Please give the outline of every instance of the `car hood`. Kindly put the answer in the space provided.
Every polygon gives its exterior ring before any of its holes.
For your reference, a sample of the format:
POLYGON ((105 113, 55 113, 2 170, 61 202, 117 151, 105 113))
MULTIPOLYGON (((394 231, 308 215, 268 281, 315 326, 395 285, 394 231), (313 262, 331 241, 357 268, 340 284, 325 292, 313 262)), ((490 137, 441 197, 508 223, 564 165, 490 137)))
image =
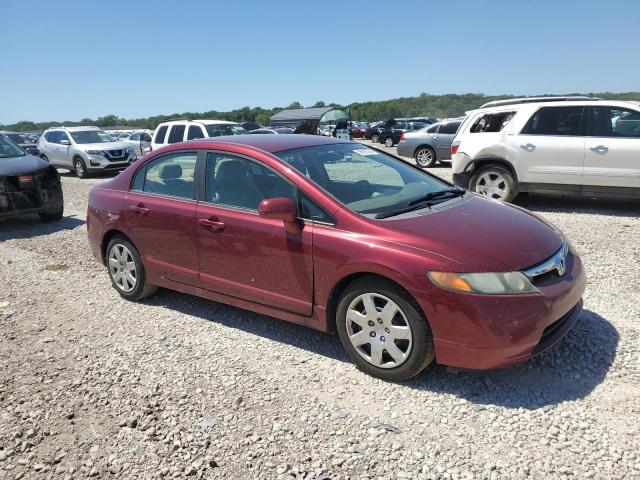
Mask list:
POLYGON ((453 259, 451 270, 461 272, 480 272, 521 270, 534 265, 548 258, 562 246, 563 236, 554 226, 522 208, 485 198, 478 195, 467 193, 464 198, 450 201, 450 206, 442 204, 432 210, 426 209, 414 212, 389 222, 390 226, 398 235, 394 238, 398 242, 453 259))
POLYGON ((113 150, 124 149, 129 147, 129 145, 120 141, 115 142, 100 143, 90 144, 82 144, 78 146, 84 150, 113 150))
POLYGON ((39 170, 48 166, 48 162, 40 158, 33 155, 28 154, 23 156, 18 157, 0 158, 0 176, 13 176, 33 172, 39 170))

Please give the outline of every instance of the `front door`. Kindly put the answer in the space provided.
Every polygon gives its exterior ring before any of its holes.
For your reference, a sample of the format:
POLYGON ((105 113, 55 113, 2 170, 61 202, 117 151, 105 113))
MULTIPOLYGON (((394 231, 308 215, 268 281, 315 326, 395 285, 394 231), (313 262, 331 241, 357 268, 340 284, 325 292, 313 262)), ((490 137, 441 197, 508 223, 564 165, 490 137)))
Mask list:
POLYGON ((579 190, 582 182, 582 175, 585 152, 585 139, 582 133, 582 122, 584 106, 570 106, 568 107, 543 107, 533 114, 519 135, 509 136, 512 148, 516 153, 519 166, 520 181, 529 183, 546 184, 557 184, 559 188, 579 190))
POLYGON ((640 112, 625 108, 609 106, 591 107, 590 126, 587 133, 586 149, 583 178, 583 191, 592 191, 589 186, 607 187, 640 188, 640 112))
POLYGON ((131 238, 141 255, 143 263, 151 279, 156 276, 173 281, 199 287, 195 218, 196 209, 194 176, 198 151, 184 151, 163 155, 148 163, 136 173, 132 188, 126 197, 126 218, 131 238))
POLYGON ((286 231, 282 221, 262 218, 258 214, 258 205, 262 199, 284 197, 293 199, 295 188, 286 180, 259 162, 242 157, 221 153, 211 152, 207 155, 204 191, 205 201, 199 203, 196 218, 196 223, 201 284, 205 289, 304 315, 310 315, 312 311, 313 283, 312 242, 312 224, 304 225, 300 232, 290 233, 286 231))

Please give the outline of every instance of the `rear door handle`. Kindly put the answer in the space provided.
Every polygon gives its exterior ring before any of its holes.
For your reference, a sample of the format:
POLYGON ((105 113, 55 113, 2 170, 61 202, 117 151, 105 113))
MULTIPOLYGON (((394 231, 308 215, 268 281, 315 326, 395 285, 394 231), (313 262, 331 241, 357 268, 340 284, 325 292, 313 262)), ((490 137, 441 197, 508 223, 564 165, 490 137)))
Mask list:
POLYGON ((609 149, 605 146, 601 145, 599 145, 595 147, 592 147, 589 149, 595 153, 601 154, 605 154, 607 153, 609 149))
POLYGON ((211 217, 208 219, 202 218, 198 220, 201 225, 206 228, 213 231, 222 231, 226 225, 224 223, 219 221, 217 217, 211 217))
POLYGON ((535 151, 536 147, 536 146, 530 143, 526 143, 528 144, 521 145, 519 146, 523 149, 529 152, 531 152, 535 151))
POLYGON ((129 207, 130 210, 143 216, 144 216, 148 215, 149 211, 149 209, 145 207, 141 204, 137 205, 133 205, 129 207))

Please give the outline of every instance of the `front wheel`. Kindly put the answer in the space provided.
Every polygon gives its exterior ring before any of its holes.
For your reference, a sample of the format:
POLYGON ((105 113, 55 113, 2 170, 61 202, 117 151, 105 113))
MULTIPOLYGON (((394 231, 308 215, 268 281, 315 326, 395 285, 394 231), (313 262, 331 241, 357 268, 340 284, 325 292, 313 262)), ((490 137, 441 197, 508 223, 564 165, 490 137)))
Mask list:
POLYGON ((425 318, 407 296, 408 294, 391 282, 374 278, 364 278, 349 285, 342 296, 337 309, 336 325, 341 342, 358 368, 366 373, 379 378, 392 381, 401 381, 410 379, 419 373, 435 359, 435 351, 431 331, 425 318))
POLYGON ((140 300, 156 292, 157 287, 146 283, 145 270, 137 250, 134 245, 124 237, 118 235, 111 239, 107 247, 106 254, 107 256, 106 261, 111 280, 114 287, 123 298, 134 301, 140 300))
POLYGON ((469 190, 491 198, 508 202, 512 201, 516 195, 515 182, 513 176, 510 171, 503 167, 498 165, 491 165, 481 168, 476 172, 472 176, 469 183, 469 190))
POLYGON ((42 221, 47 222, 57 221, 63 218, 64 204, 62 186, 58 183, 51 193, 51 198, 49 202, 48 208, 39 213, 39 215, 42 221))
POLYGON ((372 143, 379 143, 379 135, 377 134, 373 134, 370 138, 370 139, 372 143))

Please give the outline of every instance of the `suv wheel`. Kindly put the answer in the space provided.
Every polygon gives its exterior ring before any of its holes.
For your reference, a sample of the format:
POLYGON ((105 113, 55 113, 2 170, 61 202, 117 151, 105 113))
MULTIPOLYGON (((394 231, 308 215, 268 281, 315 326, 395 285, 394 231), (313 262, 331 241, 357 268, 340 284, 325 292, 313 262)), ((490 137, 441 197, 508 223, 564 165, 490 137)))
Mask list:
POLYGON ((377 134, 372 134, 370 138, 371 142, 374 143, 379 143, 379 135, 377 134))
POLYGON ((490 165, 485 167, 481 167, 478 171, 474 173, 470 180, 469 189, 472 191, 491 198, 508 202, 512 201, 516 194, 515 187, 515 181, 510 171, 503 167, 498 165, 490 165))
POLYGON ((416 162, 419 166, 423 168, 427 168, 435 166, 437 162, 436 155, 434 151, 431 147, 420 147, 415 153, 415 158, 416 162))
POLYGON ((73 162, 74 170, 75 174, 80 178, 86 178, 87 176, 87 171, 85 162, 80 158, 76 157, 73 162))
POLYGON ((431 331, 425 318, 407 297, 407 293, 392 283, 379 278, 363 278, 354 282, 348 286, 341 298, 337 310, 336 325, 341 342, 358 368, 366 373, 386 380, 399 381, 410 379, 419 373, 435 359, 435 351, 431 331))
POLYGON ((384 141, 385 146, 388 147, 392 147, 394 144, 393 137, 386 137, 384 141))
POLYGON ((123 236, 117 235, 110 240, 106 250, 106 261, 111 280, 114 287, 123 298, 134 301, 139 300, 151 295, 157 291, 157 287, 146 283, 145 270, 137 250, 134 245, 123 236))

